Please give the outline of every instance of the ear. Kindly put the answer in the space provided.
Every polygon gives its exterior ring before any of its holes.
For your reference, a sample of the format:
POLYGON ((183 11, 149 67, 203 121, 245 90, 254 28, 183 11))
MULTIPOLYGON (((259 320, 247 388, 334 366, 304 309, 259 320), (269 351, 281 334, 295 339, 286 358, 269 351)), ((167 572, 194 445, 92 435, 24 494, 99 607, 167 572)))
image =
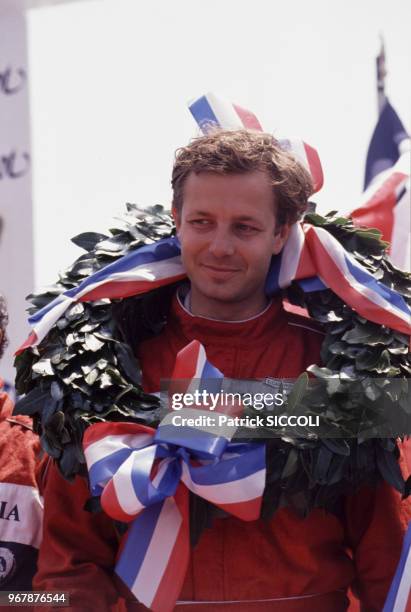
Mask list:
POLYGON ((281 251, 290 233, 291 225, 286 225, 284 224, 277 228, 274 235, 274 239, 272 253, 277 255, 281 251))
POLYGON ((171 210, 172 215, 173 217, 177 232, 177 234, 180 229, 181 225, 181 215, 179 211, 173 206, 171 210))

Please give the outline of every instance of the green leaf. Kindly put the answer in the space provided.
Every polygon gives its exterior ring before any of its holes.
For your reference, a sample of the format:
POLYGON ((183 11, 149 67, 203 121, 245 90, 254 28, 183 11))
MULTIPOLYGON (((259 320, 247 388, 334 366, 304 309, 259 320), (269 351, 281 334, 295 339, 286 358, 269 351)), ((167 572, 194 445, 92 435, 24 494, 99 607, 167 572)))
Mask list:
POLYGON ((63 475, 66 479, 71 480, 76 473, 78 473, 79 467, 80 467, 75 448, 74 443, 69 443, 64 446, 63 451, 60 457, 59 462, 59 467, 63 475))
POLYGON ((281 480, 287 479, 297 471, 298 467, 298 452, 294 449, 290 449, 288 455, 287 460, 283 469, 281 476, 281 480))
POLYGON ((56 437, 63 431, 65 419, 63 411, 56 411, 50 418, 47 422, 47 433, 53 432, 56 437))
POLYGON ((305 220, 310 223, 318 227, 320 227, 326 224, 327 223, 327 219, 321 216, 320 214, 316 213, 310 213, 305 216, 305 220))
POLYGON ((322 442, 331 452, 336 454, 349 457, 350 453, 350 447, 347 441, 343 439, 323 438, 322 442))
POLYGON ((61 449, 57 448, 46 434, 43 434, 40 439, 42 448, 44 449, 46 453, 52 457, 53 458, 58 460, 61 455, 61 449))
POLYGON ((78 319, 83 315, 84 311, 84 306, 82 303, 78 302, 70 306, 66 311, 64 316, 69 322, 74 321, 78 319))
POLYGON ((112 386, 113 386, 113 380, 111 376, 107 373, 105 372, 100 376, 99 380, 99 384, 102 389, 106 389, 112 386))
POLYGON ((141 372, 137 361, 132 351, 130 346, 124 343, 117 343, 114 348, 116 356, 117 356, 119 365, 124 373, 128 379, 136 385, 140 385, 142 378, 141 372))
POLYGON ((16 371, 16 377, 15 382, 16 390, 19 396, 22 396, 29 391, 30 384, 32 371, 31 368, 34 358, 34 356, 30 350, 26 350, 15 357, 14 364, 16 371))
POLYGON ((370 379, 365 379, 361 383, 364 389, 364 390, 366 397, 372 401, 376 401, 381 395, 381 391, 375 383, 370 379))
POLYGON ((104 342, 103 342, 97 338, 94 334, 89 333, 85 335, 84 347, 85 349, 90 351, 95 352, 102 348, 104 344, 104 342))
POLYGON ((91 275, 95 270, 95 261, 91 258, 85 258, 81 257, 67 272, 67 273, 72 279, 78 283, 82 279, 91 275))
POLYGON ((40 359, 40 360, 33 364, 32 368, 33 372, 34 372, 42 376, 53 376, 54 372, 50 359, 40 359))
POLYGON ((40 386, 37 386, 28 393, 22 398, 18 400, 14 408, 13 413, 15 415, 26 415, 30 416, 36 413, 41 411, 43 405, 50 397, 50 393, 49 389, 42 390, 40 386))
POLYGON ((355 328, 348 331, 343 335, 342 340, 350 344, 364 344, 374 346, 379 344, 388 345, 394 340, 390 333, 370 326, 362 326, 356 325, 355 328))
POLYGON ((128 245, 130 241, 130 237, 127 232, 123 232, 115 236, 107 239, 99 243, 96 250, 96 253, 113 254, 117 255, 127 250, 128 245))
POLYGON ((50 390, 51 396, 55 401, 60 401, 64 396, 64 388, 58 380, 54 380, 51 384, 50 390))
POLYGON ((346 355, 346 352, 349 347, 347 343, 340 341, 336 341, 331 344, 328 348, 329 351, 333 354, 337 354, 346 355))
POLYGON ((402 354, 407 355, 409 352, 409 350, 407 346, 394 346, 392 345, 387 349, 390 354, 396 355, 400 355, 402 354))
POLYGON ((338 378, 339 376, 338 372, 333 371, 328 368, 323 367, 319 367, 319 366, 315 364, 308 367, 307 366, 307 371, 313 374, 318 378, 324 379, 333 378, 338 378))
POLYGON ((99 371, 97 368, 93 368, 85 377, 85 381, 89 386, 93 385, 95 381, 96 381, 99 375, 99 371))
POLYGON ((374 368, 378 363, 382 354, 381 350, 366 347, 368 348, 363 349, 356 359, 355 362, 357 369, 362 370, 370 370, 374 368))
POLYGON ((379 470, 383 478, 387 482, 401 493, 403 493, 405 484, 402 475, 401 470, 394 454, 381 448, 377 451, 377 462, 379 470))
POLYGON ((314 467, 313 473, 313 477, 316 483, 323 484, 327 482, 327 475, 328 471, 333 455, 331 451, 327 448, 325 446, 321 446, 318 452, 316 461, 314 467))
POLYGON ((296 408, 300 407, 301 401, 307 388, 308 383, 309 379, 307 373, 304 373, 299 376, 287 398, 287 412, 294 412, 296 408))
POLYGON ((93 250, 99 242, 100 242, 109 238, 106 235, 94 232, 84 232, 72 238, 71 241, 76 245, 85 250, 89 252, 93 250))

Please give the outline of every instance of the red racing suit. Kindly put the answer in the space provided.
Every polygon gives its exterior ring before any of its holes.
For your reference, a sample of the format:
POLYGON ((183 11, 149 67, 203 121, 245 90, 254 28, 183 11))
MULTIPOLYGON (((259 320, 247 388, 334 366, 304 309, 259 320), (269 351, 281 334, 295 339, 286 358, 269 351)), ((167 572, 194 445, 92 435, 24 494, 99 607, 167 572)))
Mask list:
POLYGON ((43 506, 37 486, 36 477, 36 468, 40 446, 38 438, 32 431, 31 419, 23 416, 12 417, 13 405, 7 394, 1 391, 2 381, 0 381, 0 590, 31 590, 33 576, 36 570, 36 564, 41 537, 43 506))
MULTIPOLYGON (((380 612, 399 558, 404 530, 400 515, 400 496, 384 483, 376 489, 366 488, 341 502, 341 518, 316 508, 304 520, 287 508, 279 509, 269 523, 262 520, 247 523, 231 517, 215 519, 212 528, 205 530, 192 554, 184 586, 176 609, 186 612, 201 611, 263 612, 267 611, 302 612, 339 612, 347 609, 346 591, 351 586, 359 594, 364 612, 380 612)), ((244 322, 223 322, 190 315, 175 296, 169 318, 162 333, 142 343, 138 350, 143 373, 143 387, 150 392, 159 390, 161 378, 170 378, 177 352, 192 340, 197 339, 205 346, 208 360, 229 378, 295 378, 310 364, 319 362, 323 334, 309 321, 285 311, 280 300, 276 298, 262 314, 244 322)), ((82 509, 89 495, 86 479, 77 477, 73 484, 66 483, 53 465, 49 470, 45 490, 45 514, 44 537, 35 584, 36 589, 70 591, 73 610, 145 610, 144 606, 135 602, 113 573, 119 538, 110 520, 103 514, 93 516, 82 509)))

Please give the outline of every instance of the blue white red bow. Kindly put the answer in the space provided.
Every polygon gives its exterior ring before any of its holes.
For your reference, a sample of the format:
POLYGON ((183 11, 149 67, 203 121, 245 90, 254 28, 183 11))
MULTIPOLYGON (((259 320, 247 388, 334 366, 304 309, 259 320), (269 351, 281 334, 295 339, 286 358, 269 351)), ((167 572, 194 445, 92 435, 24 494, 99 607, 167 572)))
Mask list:
POLYGON ((141 425, 126 423, 99 423, 88 428, 84 435, 83 445, 89 473, 91 490, 94 495, 101 495, 101 503, 105 512, 114 519, 132 523, 122 545, 115 570, 138 600, 153 610, 160 612, 172 610, 181 590, 189 561, 188 489, 240 519, 248 521, 258 519, 265 485, 265 447, 261 444, 230 443, 226 438, 204 431, 199 436, 196 429, 185 432, 186 446, 177 446, 176 435, 183 438, 183 427, 169 427, 170 414, 165 422, 156 430, 141 425))
MULTIPOLYGON (((260 131, 263 131, 260 121, 252 112, 233 103, 224 98, 216 96, 213 92, 203 95, 189 103, 189 109, 202 132, 207 133, 217 127, 224 129, 238 129, 242 128, 260 131)), ((321 162, 317 151, 312 147, 300 139, 280 139, 278 141, 282 148, 290 152, 310 173, 313 181, 314 193, 318 192, 321 188, 323 184, 323 174, 321 162)))
MULTIPOLYGON (((144 426, 130 423, 100 423, 87 428, 83 441, 92 494, 101 496, 101 504, 105 512, 114 519, 132 524, 121 546, 115 570, 138 600, 155 611, 164 612, 172 610, 181 590, 189 559, 189 532, 188 489, 238 518, 248 521, 259 518, 265 482, 265 448, 263 444, 230 443, 236 428, 223 428, 213 425, 190 425, 174 426, 173 419, 176 415, 180 418, 210 417, 210 413, 199 408, 167 413, 157 430, 144 426)), ((185 392, 196 390, 212 391, 214 380, 221 381, 224 375, 208 361, 203 347, 196 339, 178 353, 172 378, 184 377, 185 392)))
POLYGON ((389 592, 382 612, 409 612, 411 609, 411 523, 410 523, 404 540, 403 547, 399 563, 389 592))
MULTIPOLYGON (((366 319, 399 331, 411 336, 411 310, 400 294, 378 281, 326 230, 306 224, 295 224, 281 253, 273 258, 266 282, 266 292, 269 297, 290 285, 294 281, 298 281, 305 292, 315 291, 327 287, 333 291, 349 306, 366 319)), ((141 248, 108 265, 86 279, 76 287, 62 294, 29 318, 33 331, 18 352, 40 343, 51 328, 74 301, 91 301, 102 298, 112 299, 141 294, 184 278, 186 274, 181 262, 179 244, 176 238, 171 237, 141 248)))

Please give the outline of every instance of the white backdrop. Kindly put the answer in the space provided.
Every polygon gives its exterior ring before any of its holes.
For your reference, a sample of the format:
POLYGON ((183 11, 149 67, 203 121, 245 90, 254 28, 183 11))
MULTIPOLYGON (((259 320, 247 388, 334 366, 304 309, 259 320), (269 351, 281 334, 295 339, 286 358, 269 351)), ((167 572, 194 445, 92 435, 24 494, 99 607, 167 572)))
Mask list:
POLYGON ((8 330, 10 344, 0 364, 0 375, 8 382, 14 382, 14 373, 12 367, 12 354, 17 345, 23 341, 28 329, 26 324, 25 297, 33 288, 33 258, 30 147, 29 106, 27 71, 26 23, 23 13, 8 11, 0 13, 0 217, 2 221, 2 229, 0 237, 0 291, 7 299, 10 320, 8 330))

